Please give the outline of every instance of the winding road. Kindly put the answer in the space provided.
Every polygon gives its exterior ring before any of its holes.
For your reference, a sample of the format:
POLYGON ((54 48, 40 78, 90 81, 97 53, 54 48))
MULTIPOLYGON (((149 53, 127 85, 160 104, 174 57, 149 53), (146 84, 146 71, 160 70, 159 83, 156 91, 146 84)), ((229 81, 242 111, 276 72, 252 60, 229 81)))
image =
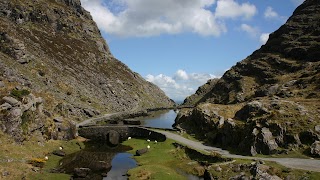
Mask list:
MULTIPOLYGON (((231 155, 229 151, 224 150, 220 148, 208 146, 205 145, 200 142, 190 140, 183 137, 177 134, 172 133, 167 131, 160 130, 156 130, 152 129, 154 131, 164 134, 167 138, 172 139, 185 145, 186 145, 191 148, 208 152, 212 152, 212 151, 216 152, 220 154, 224 157, 238 159, 253 159, 265 161, 270 161, 277 162, 277 163, 289 168, 297 169, 320 172, 320 160, 311 159, 289 158, 265 158, 246 156, 232 154, 231 155)), ((119 114, 117 113, 113 113, 111 114, 107 114, 100 117, 89 119, 77 124, 77 127, 85 125, 99 121, 105 119, 109 119, 112 115, 119 114)))
POLYGON ((295 169, 299 169, 303 170, 320 172, 320 160, 310 159, 288 158, 266 158, 254 157, 238 155, 232 154, 228 151, 218 148, 204 145, 200 142, 193 141, 185 138, 177 134, 172 133, 167 131, 157 130, 153 130, 155 131, 164 134, 167 138, 172 139, 185 145, 186 145, 191 148, 209 152, 213 151, 219 153, 224 157, 230 158, 241 159, 253 159, 265 161, 271 161, 276 162, 286 167, 295 169))

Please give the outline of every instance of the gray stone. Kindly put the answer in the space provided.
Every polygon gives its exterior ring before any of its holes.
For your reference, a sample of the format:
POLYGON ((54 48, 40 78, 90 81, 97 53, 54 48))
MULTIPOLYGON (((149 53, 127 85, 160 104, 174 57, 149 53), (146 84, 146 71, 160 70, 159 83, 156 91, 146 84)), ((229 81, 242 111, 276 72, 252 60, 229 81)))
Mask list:
POLYGON ((7 110, 12 108, 12 107, 9 103, 5 103, 1 105, 0 108, 2 110, 7 110))
POLYGON ((15 106, 19 104, 20 102, 14 98, 12 97, 11 97, 6 96, 2 98, 3 100, 13 106, 15 106))
POLYGON ((237 119, 245 121, 249 119, 254 117, 259 116, 266 114, 270 113, 269 112, 263 105, 261 102, 257 101, 253 101, 247 104, 241 109, 237 112, 236 112, 235 116, 237 119))
POLYGON ((215 171, 220 172, 222 171, 222 168, 219 166, 218 165, 215 169, 215 171))
POLYGON ((320 134, 320 125, 316 125, 315 128, 314 128, 316 133, 320 134))
POLYGON ((63 151, 61 150, 56 150, 52 152, 53 155, 54 153, 54 155, 63 157, 67 154, 63 151))
POLYGON ((19 108, 14 108, 16 109, 12 109, 10 112, 10 115, 14 118, 23 116, 22 115, 22 110, 19 108))
POLYGON ((148 152, 148 149, 146 148, 138 150, 136 152, 137 157, 138 156, 140 156, 148 152))
POLYGON ((262 127, 261 134, 258 136, 261 138, 262 142, 259 142, 264 144, 260 145, 261 148, 260 151, 265 154, 271 154, 278 148, 278 144, 276 143, 275 139, 272 134, 270 130, 269 129, 264 127, 263 129, 262 127))
POLYGON ((52 120, 54 120, 54 122, 58 123, 62 123, 63 121, 63 117, 56 117, 52 120))
POLYGON ((253 145, 252 147, 251 145, 250 152, 252 156, 256 156, 257 154, 256 149, 253 145))
POLYGON ((253 164, 250 170, 251 174, 255 176, 255 177, 259 177, 268 170, 271 168, 268 166, 257 163, 256 163, 254 164, 253 164))
POLYGON ((7 171, 3 171, 2 174, 3 177, 9 176, 11 174, 7 171))
POLYGON ((310 151, 313 156, 320 157, 320 141, 315 141, 310 147, 311 151, 310 151))
POLYGON ((6 87, 5 86, 5 85, 3 81, 0 81, 0 88, 6 87))

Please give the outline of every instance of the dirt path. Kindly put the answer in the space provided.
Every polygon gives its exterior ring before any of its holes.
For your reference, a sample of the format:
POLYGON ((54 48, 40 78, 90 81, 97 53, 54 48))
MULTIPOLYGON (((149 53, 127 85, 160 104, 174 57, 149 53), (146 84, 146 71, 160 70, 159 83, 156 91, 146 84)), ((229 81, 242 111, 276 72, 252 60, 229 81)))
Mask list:
POLYGON ((214 151, 219 153, 225 157, 229 158, 244 159, 254 159, 266 161, 271 161, 276 162, 284 166, 289 168, 300 169, 309 171, 313 171, 320 172, 320 160, 309 159, 289 158, 264 158, 245 156, 232 154, 228 151, 218 148, 204 145, 200 142, 193 141, 185 138, 181 136, 167 131, 155 130, 157 132, 164 134, 167 138, 172 139, 183 144, 195 149, 210 152, 210 151, 214 151))

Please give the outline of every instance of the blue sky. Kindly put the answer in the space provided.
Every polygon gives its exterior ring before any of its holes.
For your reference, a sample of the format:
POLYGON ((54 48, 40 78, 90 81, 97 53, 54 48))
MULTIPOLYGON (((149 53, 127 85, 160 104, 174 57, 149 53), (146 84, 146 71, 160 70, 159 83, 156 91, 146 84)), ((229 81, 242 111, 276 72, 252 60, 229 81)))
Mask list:
POLYGON ((187 96, 195 92, 197 88, 211 78, 220 77, 228 69, 263 45, 268 38, 268 34, 278 29, 292 14, 294 10, 304 0, 255 0, 251 1, 235 0, 81 0, 82 4, 92 15, 108 44, 114 56, 126 64, 133 70, 149 81, 158 85, 171 98, 175 100, 182 100, 187 96))

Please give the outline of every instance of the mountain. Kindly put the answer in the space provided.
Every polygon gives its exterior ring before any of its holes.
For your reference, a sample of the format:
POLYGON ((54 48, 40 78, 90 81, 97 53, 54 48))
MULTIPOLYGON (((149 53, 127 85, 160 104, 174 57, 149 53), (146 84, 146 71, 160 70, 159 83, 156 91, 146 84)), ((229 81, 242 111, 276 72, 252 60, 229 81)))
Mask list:
POLYGON ((83 9, 79 0, 0 0, 0 82, 1 116, 0 129, 17 137, 16 139, 23 139, 20 135, 29 133, 39 129, 46 132, 48 136, 67 131, 70 123, 105 113, 172 107, 174 103, 155 85, 146 81, 138 74, 131 71, 128 67, 113 56, 89 12, 83 9))
POLYGON ((285 24, 276 31, 270 35, 268 42, 259 49, 245 59, 239 62, 229 70, 219 79, 210 81, 199 89, 195 94, 187 98, 182 106, 197 106, 191 110, 183 110, 176 120, 176 126, 198 132, 199 137, 205 139, 211 143, 218 144, 223 147, 236 149, 244 153, 261 154, 279 153, 283 148, 289 150, 298 147, 308 148, 320 138, 320 58, 320 10, 320 0, 307 0, 299 6, 285 24))

